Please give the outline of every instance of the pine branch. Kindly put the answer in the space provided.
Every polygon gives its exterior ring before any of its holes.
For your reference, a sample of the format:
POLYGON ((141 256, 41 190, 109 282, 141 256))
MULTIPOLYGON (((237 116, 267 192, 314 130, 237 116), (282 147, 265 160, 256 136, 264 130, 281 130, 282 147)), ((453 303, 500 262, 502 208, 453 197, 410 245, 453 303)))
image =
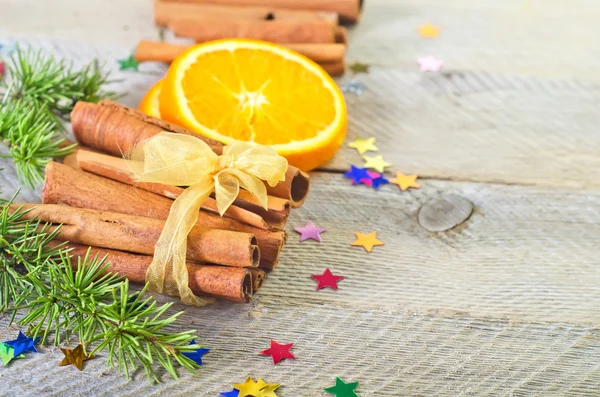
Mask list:
POLYGON ((102 71, 96 60, 79 70, 75 70, 72 64, 43 54, 30 48, 23 49, 17 46, 15 56, 11 59, 7 68, 9 79, 0 80, 0 94, 5 97, 0 105, 0 137, 8 148, 9 155, 15 162, 18 178, 29 187, 34 187, 42 182, 46 164, 53 158, 63 157, 71 153, 74 146, 65 146, 61 133, 65 130, 60 120, 66 119, 77 101, 81 100, 95 102, 103 98, 116 98, 115 92, 102 91, 102 86, 109 82, 109 74, 102 71))
POLYGON ((27 298, 35 292, 35 285, 31 279, 43 279, 51 262, 60 257, 60 247, 52 247, 47 244, 56 237, 59 229, 50 232, 48 224, 43 225, 38 221, 23 220, 23 216, 30 211, 17 208, 11 213, 9 209, 15 196, 0 208, 0 311, 4 311, 10 308, 27 302, 27 298))
POLYGON ((23 100, 11 100, 0 106, 0 136, 9 150, 9 155, 15 163, 18 178, 26 185, 32 188, 43 181, 45 167, 52 158, 64 157, 72 152, 75 145, 64 146, 64 139, 56 137, 59 125, 49 110, 36 102, 28 103, 23 100))
MULTIPOLYGON (((7 66, 8 75, 13 86, 11 93, 12 99, 22 99, 28 102, 43 104, 56 114, 63 117, 67 117, 76 102, 80 100, 95 102, 103 98, 116 98, 116 93, 101 90, 102 86, 110 82, 108 73, 102 71, 96 60, 79 70, 74 70, 73 64, 43 53, 39 50, 17 46, 15 55, 10 61, 7 66)), ((4 88, 8 90, 8 83, 4 81, 4 88)))
POLYGON ((0 311, 13 310, 13 316, 19 309, 28 311, 18 323, 28 327, 33 337, 42 336, 42 343, 46 343, 51 339, 54 344, 68 343, 74 335, 93 354, 108 350, 107 365, 116 367, 129 378, 133 369, 143 368, 149 380, 159 381, 155 367, 160 366, 177 379, 176 365, 192 372, 200 366, 182 353, 197 349, 189 344, 195 338, 194 331, 171 333, 166 328, 175 322, 180 313, 165 315, 171 304, 158 305, 152 297, 143 298, 145 290, 130 293, 128 281, 117 275, 105 273, 108 265, 106 258, 91 257, 89 253, 83 258, 79 258, 74 271, 70 257, 62 245, 49 244, 58 234, 58 228, 50 232, 50 226, 35 220, 22 219, 28 211, 12 204, 14 198, 0 205, 0 311))
POLYGON ((168 333, 164 329, 174 322, 181 312, 164 318, 164 316, 171 303, 158 306, 152 297, 143 298, 144 291, 130 293, 128 281, 114 274, 105 274, 107 266, 106 258, 101 259, 89 257, 89 250, 86 257, 78 261, 77 270, 72 270, 70 257, 63 253, 60 260, 49 268, 49 279, 46 283, 40 278, 33 281, 35 285, 34 295, 26 306, 29 312, 19 323, 23 325, 31 325, 31 331, 34 336, 41 334, 43 344, 47 339, 53 329, 54 344, 60 344, 64 337, 68 340, 71 334, 77 333, 80 341, 86 348, 96 343, 100 343, 88 354, 94 354, 108 349, 108 366, 115 366, 129 378, 133 368, 142 367, 150 380, 159 381, 154 368, 156 362, 175 378, 177 378, 175 363, 190 371, 199 368, 197 364, 180 353, 195 350, 189 344, 194 338, 194 331, 187 331, 176 333, 168 333))

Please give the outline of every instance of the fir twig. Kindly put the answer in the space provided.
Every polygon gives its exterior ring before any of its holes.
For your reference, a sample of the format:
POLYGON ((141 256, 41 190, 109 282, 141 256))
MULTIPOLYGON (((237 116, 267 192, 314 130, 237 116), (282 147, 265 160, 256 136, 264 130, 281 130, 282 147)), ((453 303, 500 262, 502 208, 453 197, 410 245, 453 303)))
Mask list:
POLYGON ((50 231, 48 224, 43 225, 38 221, 24 220, 23 216, 30 211, 19 208, 11 208, 14 197, 0 208, 0 311, 4 311, 14 306, 27 302, 28 297, 34 293, 35 285, 31 279, 43 279, 51 262, 60 257, 60 246, 54 247, 48 246, 49 242, 55 238, 59 230, 50 231))
POLYGON ((32 337, 41 336, 43 344, 51 340, 56 345, 68 343, 74 335, 92 355, 107 351, 107 366, 114 366, 129 378, 134 369, 143 368, 149 380, 159 381, 155 367, 160 367, 177 379, 177 366, 193 372, 199 365, 181 353, 198 349, 189 343, 195 338, 194 330, 171 333, 167 329, 181 313, 166 315, 171 303, 160 305, 151 297, 144 297, 145 289, 139 292, 130 292, 128 280, 114 274, 107 274, 108 263, 105 258, 92 257, 89 252, 84 258, 79 258, 75 270, 68 254, 63 247, 48 244, 57 236, 58 228, 50 233, 50 227, 35 220, 26 220, 22 217, 29 211, 13 206, 12 199, 0 206, 0 309, 5 310, 28 310, 18 323, 28 327, 32 337))
POLYGON ((72 64, 29 48, 23 49, 17 45, 15 54, 8 63, 7 72, 9 78, 0 80, 0 94, 4 97, 0 105, 0 137, 8 148, 9 156, 13 158, 19 179, 30 188, 42 182, 45 165, 53 158, 64 157, 72 152, 74 146, 66 146, 60 134, 64 129, 60 119, 66 119, 78 100, 96 102, 103 98, 116 98, 116 93, 102 90, 103 85, 109 82, 109 75, 101 69, 96 60, 76 71, 72 64))

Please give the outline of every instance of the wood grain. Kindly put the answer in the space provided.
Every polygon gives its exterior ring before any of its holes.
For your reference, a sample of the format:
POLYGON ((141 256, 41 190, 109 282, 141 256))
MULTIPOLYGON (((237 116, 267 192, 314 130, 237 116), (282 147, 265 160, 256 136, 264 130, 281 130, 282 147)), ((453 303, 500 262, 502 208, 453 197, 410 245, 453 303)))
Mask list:
MULTIPOLYGON (((363 164, 356 151, 344 147, 333 160, 314 175, 312 191, 304 207, 294 211, 288 225, 290 234, 277 271, 271 273, 253 302, 248 305, 219 304, 199 309, 175 306, 172 311, 186 309, 172 330, 197 328, 202 344, 212 348, 199 374, 148 386, 142 372, 129 381, 104 367, 104 359, 90 360, 84 372, 73 377, 54 360, 61 351, 49 348, 5 368, 1 390, 3 394, 36 395, 217 395, 248 375, 283 384, 280 395, 315 397, 334 382, 334 376, 360 382, 360 396, 595 396, 600 379, 600 332, 600 273, 598 269, 600 224, 600 114, 596 107, 600 94, 600 59, 595 38, 600 35, 600 4, 589 0, 543 2, 536 0, 369 0, 360 23, 350 30, 349 65, 355 61, 371 64, 370 74, 347 75, 340 83, 354 78, 368 85, 362 96, 346 94, 349 112, 348 142, 359 136, 375 136, 381 152, 397 171, 420 174, 421 189, 402 192, 390 184, 377 193, 364 186, 353 187, 338 174, 352 164, 363 164), (466 222, 448 232, 430 233, 418 225, 417 212, 425 203, 451 194, 458 194, 473 203, 475 210, 466 222), (271 337, 281 343, 293 343, 297 361, 285 361, 276 366, 256 353, 267 347, 271 337), (325 267, 345 276, 338 291, 317 291, 309 275, 323 272, 325 267), (351 246, 354 231, 375 232, 385 244, 369 253, 351 246), (292 229, 309 221, 326 228, 322 243, 300 241, 292 229), (417 70, 416 58, 430 54, 446 61, 442 74, 423 74, 417 70), (431 40, 419 38, 416 28, 428 21, 442 28, 439 38, 431 40)), ((165 73, 164 65, 143 64, 143 73, 119 72, 115 60, 128 57, 134 40, 156 37, 147 0, 134 0, 116 6, 115 0, 90 1, 84 14, 65 0, 55 0, 50 6, 27 0, 9 0, 0 14, 0 33, 96 42, 105 46, 72 45, 44 40, 29 41, 37 47, 81 63, 97 57, 111 67, 120 81, 110 88, 126 93, 123 102, 135 107, 147 89, 165 73)), ((3 159, 0 177, 4 198, 18 187, 11 163, 3 159)), ((40 193, 23 189, 20 200, 36 202, 40 193)), ((13 340, 18 329, 0 327, 0 338, 13 340)))

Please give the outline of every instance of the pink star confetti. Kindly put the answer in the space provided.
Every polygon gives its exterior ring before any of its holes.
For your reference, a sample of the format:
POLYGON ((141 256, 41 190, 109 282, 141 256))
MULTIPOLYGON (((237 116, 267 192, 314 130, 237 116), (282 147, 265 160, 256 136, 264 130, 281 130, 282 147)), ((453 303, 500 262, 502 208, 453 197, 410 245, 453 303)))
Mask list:
POLYGON ((421 71, 426 72, 435 72, 439 71, 442 66, 443 66, 444 62, 435 58, 432 56, 424 56, 426 57, 422 57, 418 58, 417 63, 419 64, 421 71))
POLYGON ((301 234, 300 238, 300 242, 304 241, 308 239, 312 239, 316 241, 321 242, 321 238, 320 233, 324 232, 327 228, 321 228, 316 226, 309 220, 304 227, 300 227, 293 229, 297 232, 301 234))

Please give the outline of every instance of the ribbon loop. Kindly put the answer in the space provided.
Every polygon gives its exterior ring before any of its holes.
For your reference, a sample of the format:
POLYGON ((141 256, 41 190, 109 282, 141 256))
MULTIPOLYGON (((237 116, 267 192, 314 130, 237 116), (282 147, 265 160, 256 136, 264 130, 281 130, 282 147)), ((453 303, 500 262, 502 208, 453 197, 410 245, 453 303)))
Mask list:
POLYGON ((239 142, 224 146, 222 156, 217 156, 204 141, 192 136, 164 132, 140 143, 132 152, 131 159, 142 163, 141 172, 136 176, 139 182, 160 183, 175 186, 189 186, 174 202, 160 237, 155 247, 154 257, 145 277, 151 291, 180 297, 183 303, 201 306, 212 300, 195 296, 188 286, 188 276, 186 264, 187 236, 198 220, 198 212, 203 203, 214 190, 218 209, 221 217, 237 197, 240 187, 248 191, 266 208, 267 202, 267 192, 263 181, 272 186, 285 180, 285 174, 287 170, 287 160, 268 147, 239 142))

